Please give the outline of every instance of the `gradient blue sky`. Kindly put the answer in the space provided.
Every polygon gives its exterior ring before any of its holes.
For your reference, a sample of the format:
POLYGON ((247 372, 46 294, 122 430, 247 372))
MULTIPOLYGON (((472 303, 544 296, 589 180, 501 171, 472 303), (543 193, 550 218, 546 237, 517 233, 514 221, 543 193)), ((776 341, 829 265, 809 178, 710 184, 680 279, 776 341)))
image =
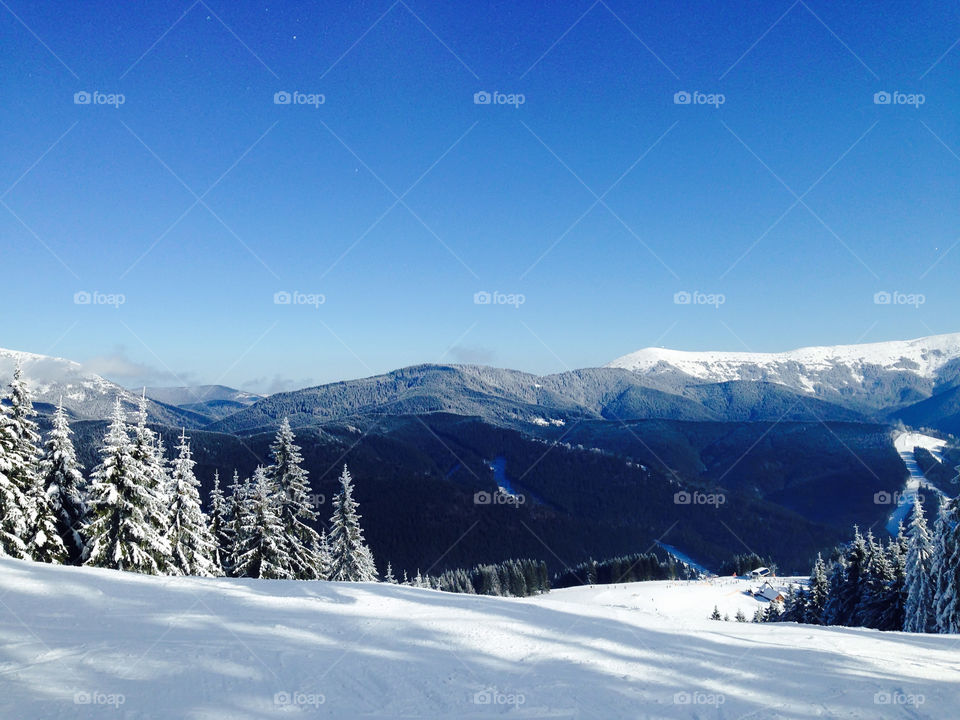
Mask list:
POLYGON ((911 337, 958 330, 960 242, 960 7, 953 3, 761 2, 474 2, 253 3, 216 0, 154 3, 3 1, 0 8, 0 147, 1 346, 83 360, 121 384, 219 382, 262 392, 366 375, 420 362, 480 362, 539 372, 598 365, 643 346, 757 351, 911 337), (322 107, 274 105, 275 91, 324 93, 322 107), (475 91, 524 93, 522 107, 474 105, 475 91), (74 105, 74 92, 124 93, 122 107, 74 105), (720 108, 673 104, 680 90, 724 94, 720 108), (320 308, 273 304, 275 291, 324 294, 320 308), (875 105, 874 92, 923 93, 922 107, 875 105), (523 306, 473 304, 475 291, 523 293, 523 306), (722 307, 674 304, 675 292, 723 293, 722 307), (77 291, 124 294, 122 307, 74 304, 77 291), (876 305, 878 290, 924 294, 924 305, 876 305))

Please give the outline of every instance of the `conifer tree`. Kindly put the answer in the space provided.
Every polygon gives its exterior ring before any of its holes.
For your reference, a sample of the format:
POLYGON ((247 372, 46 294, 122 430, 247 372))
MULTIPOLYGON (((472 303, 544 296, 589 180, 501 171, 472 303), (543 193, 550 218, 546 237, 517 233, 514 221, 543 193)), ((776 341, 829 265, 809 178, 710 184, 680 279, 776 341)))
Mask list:
POLYGON ((40 481, 56 523, 56 532, 64 546, 67 564, 79 564, 84 545, 82 530, 87 511, 84 496, 85 483, 71 438, 72 434, 61 398, 53 418, 53 427, 48 437, 40 464, 40 481))
POLYGON ((219 568, 214 561, 215 542, 210 533, 207 519, 201 509, 198 482, 193 471, 195 464, 184 428, 177 449, 178 455, 171 463, 170 489, 169 538, 173 563, 178 572, 188 575, 207 577, 219 574, 219 568))
MULTIPOLYGON (((136 423, 129 431, 132 435, 131 456, 145 493, 153 498, 146 518, 154 532, 169 539, 171 498, 169 494, 170 482, 166 469, 165 456, 162 440, 147 424, 148 418, 148 403, 144 388, 138 403, 138 409, 135 415, 136 423)), ((176 565, 171 565, 172 558, 168 555, 157 555, 156 561, 161 572, 178 572, 176 565)))
POLYGON ((215 567, 219 569, 221 574, 225 574, 229 566, 229 554, 233 543, 231 521, 229 513, 230 509, 220 485, 219 471, 215 470, 213 485, 210 496, 210 533, 214 543, 212 558, 215 567))
POLYGON ((811 574, 809 586, 810 590, 804 622, 812 624, 823 624, 824 609, 826 605, 829 590, 826 567, 819 552, 811 574))
POLYGON ((921 503, 915 498, 908 540, 909 544, 906 560, 906 600, 904 624, 903 629, 909 632, 925 633, 934 631, 935 627, 934 599, 932 570, 933 546, 921 503))
POLYGON ((245 494, 245 501, 240 512, 237 557, 234 572, 236 576, 271 579, 290 579, 293 575, 287 563, 282 534, 283 527, 277 512, 270 482, 262 466, 257 468, 245 494))
POLYGON ((331 521, 330 545, 331 549, 331 570, 330 579, 338 581, 373 581, 377 579, 376 569, 370 550, 365 544, 356 502, 352 495, 353 491, 352 478, 345 464, 340 478, 341 490, 333 500, 334 511, 331 521))
POLYGON ((956 500, 946 500, 941 506, 936 526, 935 559, 936 586, 935 601, 937 631, 941 633, 960 633, 960 525, 956 500))
POLYGON ((319 579, 325 580, 329 580, 332 572, 332 556, 328 537, 325 530, 323 530, 320 537, 318 556, 318 571, 319 579))
POLYGON ((236 571, 243 542, 243 529, 244 515, 247 498, 250 494, 250 481, 247 477, 241 482, 238 472, 235 468, 230 488, 231 496, 230 495, 229 529, 230 545, 227 554, 227 573, 232 577, 242 577, 236 571))
POLYGON ((164 569, 163 559, 170 556, 170 545, 158 528, 157 518, 163 516, 160 500, 143 473, 142 466, 133 458, 133 446, 128 433, 122 404, 118 395, 101 452, 102 461, 93 472, 88 505, 88 522, 85 529, 86 542, 83 558, 85 565, 111 568, 159 575, 164 569))
POLYGON ((307 472, 301 467, 302 459, 300 447, 295 444, 295 436, 288 421, 285 417, 270 448, 272 461, 266 472, 277 498, 277 508, 283 529, 283 537, 289 566, 297 579, 315 579, 320 576, 317 550, 320 539, 313 527, 318 516, 310 504, 307 472))

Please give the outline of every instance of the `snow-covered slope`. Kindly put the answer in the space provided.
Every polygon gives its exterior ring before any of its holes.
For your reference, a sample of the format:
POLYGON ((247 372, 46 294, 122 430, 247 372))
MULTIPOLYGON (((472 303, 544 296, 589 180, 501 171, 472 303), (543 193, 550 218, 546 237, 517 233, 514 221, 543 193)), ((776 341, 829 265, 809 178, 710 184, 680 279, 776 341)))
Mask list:
POLYGON ((690 352, 656 348, 648 348, 623 356, 609 363, 608 367, 622 368, 644 375, 685 377, 688 382, 715 383, 741 380, 775 382, 807 393, 848 395, 880 390, 882 400, 886 393, 884 383, 898 383, 900 387, 915 387, 920 394, 928 394, 943 369, 960 357, 960 332, 911 340, 852 345, 810 347, 778 353, 724 352, 690 352), (913 382, 904 384, 905 378, 913 382))
POLYGON ((391 585, 144 577, 100 570, 55 567, 0 559, 0 716, 14 718, 201 718, 221 720, 292 717, 477 718, 481 717, 560 718, 859 718, 954 717, 960 699, 955 638, 790 625, 759 625, 705 620, 715 603, 727 610, 751 601, 733 584, 646 583, 564 590, 525 600, 455 595, 391 585))

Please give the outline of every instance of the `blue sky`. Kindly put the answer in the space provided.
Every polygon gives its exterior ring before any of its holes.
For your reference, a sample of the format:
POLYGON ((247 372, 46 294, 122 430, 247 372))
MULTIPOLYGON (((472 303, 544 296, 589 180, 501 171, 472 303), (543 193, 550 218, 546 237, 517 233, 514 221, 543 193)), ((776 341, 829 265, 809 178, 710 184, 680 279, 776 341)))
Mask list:
POLYGON ((481 362, 541 373, 599 364, 644 346, 755 351, 911 337, 958 330, 960 242, 960 7, 950 3, 771 2, 767 3, 446 3, 402 2, 253 4, 244 2, 58 3, 6 0, 0 10, 0 58, 4 80, 0 120, 0 249, 3 261, 1 346, 74 358, 125 384, 217 382, 266 391, 373 374, 420 362, 481 362), (475 92, 522 94, 523 104, 475 104, 475 92), (275 92, 323 95, 323 104, 274 104, 275 92), (122 105, 74 103, 78 92, 124 95, 122 105), (677 92, 722 95, 722 104, 675 103, 677 92), (290 304, 275 303, 277 292, 299 293, 290 304), (477 305, 477 292, 501 293, 477 305), (876 104, 879 92, 891 93, 892 103, 876 104))

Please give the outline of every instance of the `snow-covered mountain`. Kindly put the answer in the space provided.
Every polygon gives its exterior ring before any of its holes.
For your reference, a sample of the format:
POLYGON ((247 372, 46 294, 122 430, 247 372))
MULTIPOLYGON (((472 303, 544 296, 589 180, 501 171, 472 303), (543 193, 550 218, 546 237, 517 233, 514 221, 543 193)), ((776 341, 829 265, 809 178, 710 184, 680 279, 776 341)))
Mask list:
MULTIPOLYGON (((132 412, 137 406, 139 395, 85 369, 81 363, 62 358, 0 348, 0 383, 4 386, 10 382, 18 361, 21 366, 24 379, 32 394, 32 399, 41 412, 51 410, 62 398, 65 407, 74 418, 83 420, 109 418, 116 398, 120 396, 126 409, 132 412)), ((152 420, 175 425, 197 426, 203 419, 190 413, 149 400, 148 410, 152 420)))
POLYGON ((851 345, 808 347, 781 353, 728 352, 689 352, 658 348, 646 348, 613 360, 607 367, 626 369, 673 386, 740 381, 759 381, 775 383, 803 392, 835 401, 845 401, 877 408, 902 405, 928 397, 936 390, 955 385, 960 367, 960 332, 910 340, 851 345))

